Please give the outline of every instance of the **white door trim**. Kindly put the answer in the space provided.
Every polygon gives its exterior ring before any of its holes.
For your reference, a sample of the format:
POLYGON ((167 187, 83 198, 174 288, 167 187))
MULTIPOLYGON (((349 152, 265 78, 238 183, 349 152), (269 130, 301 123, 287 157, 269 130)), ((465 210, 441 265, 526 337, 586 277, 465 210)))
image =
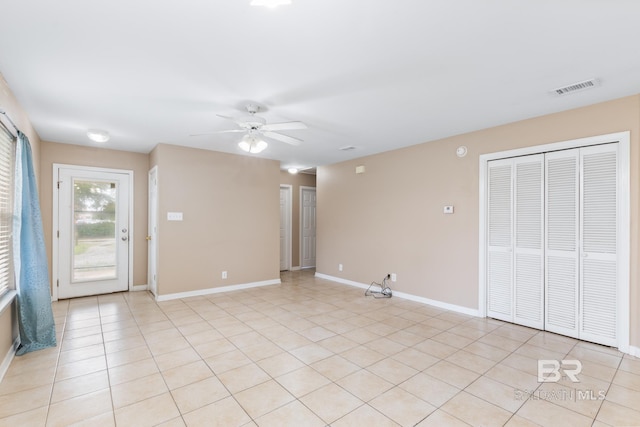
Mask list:
POLYGON ((283 189, 287 191, 287 196, 285 208, 286 210, 286 244, 287 272, 293 269, 292 262, 292 201, 293 191, 292 193, 293 186, 288 184, 281 184, 279 189, 283 190, 283 189))
POLYGON ((128 283, 129 291, 133 291, 133 269, 134 265, 133 261, 134 245, 134 172, 130 170, 94 167, 54 163, 53 166, 52 193, 53 197, 52 218, 52 263, 51 267, 52 287, 52 301, 58 301, 58 291, 57 282, 59 275, 58 267, 59 257, 59 240, 57 235, 58 229, 59 214, 58 185, 59 169, 76 169, 86 171, 127 174, 129 177, 129 218, 130 218, 128 243, 129 247, 129 256, 128 283))
POLYGON ((619 202, 618 247, 619 260, 618 269, 618 348, 621 352, 629 353, 630 315, 630 289, 629 285, 630 251, 630 132, 626 131, 547 144, 480 155, 479 160, 479 230, 478 299, 478 312, 481 317, 487 317, 486 296, 486 268, 487 254, 486 250, 487 236, 486 223, 487 203, 487 163, 491 160, 582 147, 614 142, 618 142, 619 180, 620 198, 619 202))

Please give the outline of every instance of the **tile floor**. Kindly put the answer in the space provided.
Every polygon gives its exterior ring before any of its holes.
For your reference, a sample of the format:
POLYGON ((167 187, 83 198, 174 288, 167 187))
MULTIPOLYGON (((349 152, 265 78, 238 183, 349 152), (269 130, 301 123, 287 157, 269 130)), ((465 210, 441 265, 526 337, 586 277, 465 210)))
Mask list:
POLYGON ((640 425, 640 359, 624 355, 612 349, 493 320, 475 318, 396 298, 379 300, 363 296, 362 290, 314 278, 312 271, 283 273, 283 285, 156 303, 146 292, 114 294, 53 303, 59 339, 58 347, 15 358, 0 386, 0 426, 226 426, 498 426, 575 426, 640 425), (537 383, 537 359, 578 359, 584 365, 577 384, 564 377, 557 383, 537 383))

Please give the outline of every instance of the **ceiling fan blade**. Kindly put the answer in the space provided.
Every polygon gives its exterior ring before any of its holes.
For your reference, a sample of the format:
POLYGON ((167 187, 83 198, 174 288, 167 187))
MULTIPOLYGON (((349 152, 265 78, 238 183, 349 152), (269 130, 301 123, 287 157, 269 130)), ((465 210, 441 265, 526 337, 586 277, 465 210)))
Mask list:
POLYGON ((216 114, 219 117, 228 120, 232 121, 241 127, 245 127, 243 125, 246 121, 247 118, 245 117, 233 117, 216 114))
POLYGON ((267 131, 293 130, 304 129, 308 129, 307 125, 302 122, 298 121, 294 121, 290 122, 286 122, 267 124, 262 126, 261 129, 267 131))
POLYGON ((241 129, 235 129, 237 130, 232 130, 214 131, 205 133, 195 134, 188 135, 192 137, 197 136, 202 136, 215 134, 224 133, 242 133, 246 132, 245 130, 241 129))
POLYGON ((216 116, 217 116, 224 119, 230 120, 235 122, 236 120, 236 118, 228 116, 225 116, 220 114, 216 114, 216 116))
POLYGON ((296 138, 292 137, 282 134, 274 132, 269 131, 261 133, 265 136, 288 144, 297 146, 298 144, 299 146, 302 141, 303 140, 296 138))

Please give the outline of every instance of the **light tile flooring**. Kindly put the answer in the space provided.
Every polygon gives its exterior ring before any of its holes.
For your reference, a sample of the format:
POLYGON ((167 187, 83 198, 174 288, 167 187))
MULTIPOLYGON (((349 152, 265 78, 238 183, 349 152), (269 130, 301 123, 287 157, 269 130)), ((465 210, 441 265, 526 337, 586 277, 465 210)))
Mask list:
POLYGON ((53 303, 60 346, 15 358, 0 386, 0 426, 147 426, 158 425, 169 426, 457 426, 573 426, 640 425, 640 361, 612 349, 493 320, 475 318, 396 298, 379 300, 364 296, 362 290, 314 278, 312 272, 283 273, 283 285, 157 303, 146 293, 123 293, 53 303), (537 359, 579 359, 584 367, 577 384, 564 377, 559 383, 537 383, 537 359))

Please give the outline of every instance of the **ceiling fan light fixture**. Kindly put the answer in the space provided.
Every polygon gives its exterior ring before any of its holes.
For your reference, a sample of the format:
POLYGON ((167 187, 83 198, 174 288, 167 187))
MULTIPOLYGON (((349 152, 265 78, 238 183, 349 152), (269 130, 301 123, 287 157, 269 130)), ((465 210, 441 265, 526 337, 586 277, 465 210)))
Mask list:
POLYGON ((261 152, 268 147, 268 144, 262 140, 252 136, 246 135, 238 144, 239 148, 246 152, 253 154, 257 154, 261 152))
POLYGON ((291 0, 252 0, 250 4, 252 6, 263 6, 271 8, 274 8, 281 5, 289 5, 291 4, 291 0))
POLYGON ((91 140, 98 143, 102 143, 107 142, 110 138, 110 136, 108 132, 104 130, 96 129, 89 129, 87 132, 87 137, 91 140))

